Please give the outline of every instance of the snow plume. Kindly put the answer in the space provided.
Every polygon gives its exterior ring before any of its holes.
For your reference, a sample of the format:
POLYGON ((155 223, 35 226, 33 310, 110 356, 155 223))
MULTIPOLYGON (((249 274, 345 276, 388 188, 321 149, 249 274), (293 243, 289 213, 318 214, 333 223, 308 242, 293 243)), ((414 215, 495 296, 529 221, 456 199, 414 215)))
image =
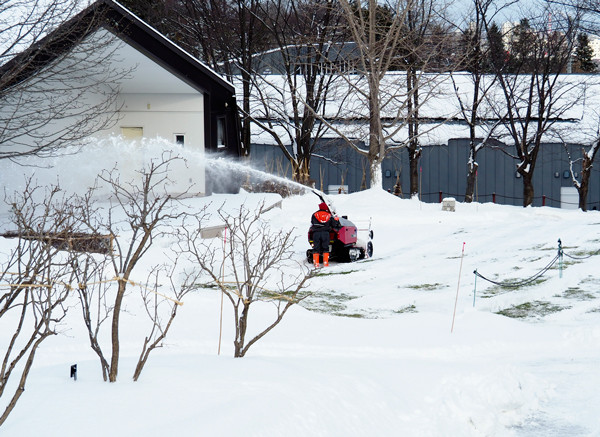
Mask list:
POLYGON ((267 172, 259 170, 251 166, 249 162, 242 162, 216 155, 207 154, 202 158, 206 161, 207 177, 211 178, 211 184, 217 192, 228 191, 232 191, 227 189, 233 182, 243 186, 258 186, 263 187, 268 184, 279 187, 294 193, 302 193, 306 190, 306 186, 283 177, 277 176, 267 172))
POLYGON ((166 159, 172 159, 168 167, 168 179, 160 189, 173 194, 186 193, 189 197, 214 192, 236 192, 242 186, 260 188, 256 191, 285 191, 297 193, 303 192, 307 187, 291 180, 258 170, 234 158, 227 158, 220 155, 213 155, 191 148, 184 148, 164 139, 144 139, 137 141, 131 141, 115 136, 102 139, 89 139, 86 143, 67 147, 55 156, 42 159, 32 156, 23 158, 15 162, 4 160, 0 181, 5 190, 5 195, 14 192, 22 192, 27 182, 39 187, 58 186, 66 193, 82 195, 92 187, 95 187, 95 196, 101 199, 110 198, 111 192, 107 184, 97 184, 99 175, 114 171, 121 183, 139 183, 141 179, 141 171, 166 159))
MULTIPOLYGON (((111 137, 106 139, 91 139, 85 144, 65 148, 61 154, 50 158, 25 157, 17 162, 4 163, 2 184, 5 188, 9 181, 12 188, 18 191, 22 189, 29 179, 35 185, 43 186, 58 185, 67 193, 82 194, 95 185, 97 177, 104 172, 114 170, 118 172, 120 181, 128 183, 139 180, 141 170, 152 162, 156 163, 171 157, 176 158, 170 166, 169 182, 165 182, 165 190, 180 191, 187 188, 192 192, 196 191, 200 192, 203 184, 203 162, 199 153, 186 150, 166 140, 158 139, 138 142, 126 141, 119 137, 111 137)), ((100 197, 109 197, 108 187, 99 186, 96 193, 100 197)))

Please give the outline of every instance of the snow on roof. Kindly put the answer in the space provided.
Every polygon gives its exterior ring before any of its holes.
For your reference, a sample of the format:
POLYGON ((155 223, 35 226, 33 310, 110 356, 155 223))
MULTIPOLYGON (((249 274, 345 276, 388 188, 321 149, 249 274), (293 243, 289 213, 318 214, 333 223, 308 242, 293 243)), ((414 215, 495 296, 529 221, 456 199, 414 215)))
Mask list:
MULTIPOLYGON (((446 144, 450 138, 469 138, 469 130, 461 115, 459 97, 467 108, 474 90, 470 73, 438 74, 422 73, 419 78, 422 84, 420 95, 422 105, 419 109, 419 116, 422 120, 420 141, 422 145, 446 144)), ((560 96, 554 106, 554 128, 545 135, 544 141, 551 142, 558 141, 587 144, 597 135, 600 118, 600 75, 561 75, 554 95, 560 96)), ((321 113, 325 118, 343 133, 353 139, 363 140, 368 138, 368 105, 366 97, 368 86, 364 75, 347 75, 334 78, 321 113)), ((264 75, 256 79, 251 98, 251 115, 261 120, 270 120, 275 123, 274 131, 288 144, 292 115, 292 97, 285 75, 264 75)), ((389 126, 387 132, 395 131, 392 142, 403 143, 408 139, 408 132, 403 118, 407 113, 405 105, 406 95, 405 72, 388 72, 381 81, 381 117, 389 126)), ((489 131, 488 127, 497 122, 505 106, 502 90, 491 75, 483 78, 483 86, 491 86, 488 99, 482 103, 480 113, 484 123, 477 128, 477 135, 484 138, 489 131)), ((254 123, 252 129, 252 142, 258 144, 276 144, 272 136, 254 123)), ((502 128, 495 131, 494 138, 501 140, 506 139, 508 131, 502 128)), ((242 91, 240 78, 236 78, 234 82, 240 101, 242 91)), ((297 86, 302 97, 304 90, 303 77, 299 74, 297 86)), ((333 129, 328 129, 323 138, 340 137, 333 129)), ((523 87, 529 76, 523 76, 523 87)))

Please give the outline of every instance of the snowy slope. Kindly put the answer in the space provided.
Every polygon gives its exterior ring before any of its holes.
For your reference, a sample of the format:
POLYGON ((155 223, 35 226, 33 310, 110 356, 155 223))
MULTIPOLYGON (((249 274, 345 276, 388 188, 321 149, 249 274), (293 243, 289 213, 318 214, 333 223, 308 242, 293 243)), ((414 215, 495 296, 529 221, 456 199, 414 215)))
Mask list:
MULTIPOLYGON (((210 289, 187 295, 164 347, 153 353, 138 383, 130 380, 143 338, 137 327, 140 310, 132 299, 125 318, 124 358, 116 384, 103 383, 98 362, 90 348, 76 309, 71 312, 63 334, 43 343, 20 403, 0 431, 3 437, 38 435, 61 436, 235 436, 595 436, 600 435, 599 386, 600 334, 599 237, 600 214, 544 208, 524 208, 489 204, 458 204, 455 212, 441 211, 441 205, 397 198, 378 189, 332 197, 338 211, 364 227, 371 218, 374 231, 374 257, 351 264, 334 264, 310 282, 311 297, 291 311, 277 328, 251 348, 246 358, 233 359, 233 327, 230 309, 225 305, 223 343, 218 357, 220 295, 210 289), (473 270, 498 281, 514 281, 529 278, 556 256, 559 237, 567 254, 590 257, 580 261, 565 257, 562 279, 556 266, 532 286, 503 290, 474 276, 473 270), (525 318, 510 318, 496 313, 523 304, 530 308, 525 318), (70 364, 78 363, 78 381, 69 379, 70 364), (451 332, 455 302, 456 318, 451 332)), ((266 213, 272 228, 295 229, 297 260, 304 260, 309 219, 319 200, 312 193, 283 199, 282 206, 266 213)), ((275 195, 241 194, 189 200, 190 207, 199 209, 207 202, 235 209, 242 203, 254 205, 264 198, 271 204, 280 199, 275 195)), ((270 304, 255 307, 250 329, 256 329, 273 314, 270 304)), ((169 241, 156 241, 148 262, 161 259, 169 241)), ((0 346, 6 343, 8 334, 0 322, 0 346)), ((2 254, 11 242, 0 240, 2 254)))

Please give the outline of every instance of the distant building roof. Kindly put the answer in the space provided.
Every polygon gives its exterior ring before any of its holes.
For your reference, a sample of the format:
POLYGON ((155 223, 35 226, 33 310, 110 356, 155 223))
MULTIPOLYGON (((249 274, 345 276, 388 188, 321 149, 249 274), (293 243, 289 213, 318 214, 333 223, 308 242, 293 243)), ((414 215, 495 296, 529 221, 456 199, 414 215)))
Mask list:
MULTIPOLYGON (((457 92, 465 105, 472 99, 473 85, 470 73, 438 74, 423 73, 420 77, 423 87, 419 116, 420 122, 420 141, 422 145, 447 143, 450 138, 469 138, 469 128, 461 114, 457 92)), ((544 136, 544 142, 561 141, 585 144, 597 136, 599 124, 597 109, 600 105, 600 75, 563 74, 559 78, 560 98, 555 105, 558 109, 553 118, 556 128, 544 136), (568 102, 573 99, 573 106, 568 102)), ((323 118, 350 138, 365 140, 369 134, 369 116, 368 103, 362 90, 368 89, 368 83, 363 75, 349 74, 330 85, 323 118)), ((251 98, 251 115, 260 120, 272 120, 274 133, 287 140, 293 116, 291 93, 285 75, 264 75, 256 80, 254 89, 251 98)), ((406 96, 405 72, 388 72, 381 80, 381 91, 387 102, 381 109, 381 118, 389 127, 386 132, 394 132, 392 142, 401 144, 407 141, 408 133, 405 118, 406 108, 404 104, 406 96)), ((492 86, 480 108, 480 122, 477 129, 477 137, 485 137, 489 127, 499 121, 497 111, 501 111, 504 99, 501 89, 491 75, 484 77, 492 86)), ((270 134, 254 124, 252 128, 252 143, 274 144, 270 134)), ((502 126, 496 130, 494 137, 501 139, 509 134, 502 126)), ((339 137, 334 130, 326 128, 324 138, 339 137)), ((304 84, 299 76, 296 88, 302 93, 304 84)), ((325 128, 318 121, 314 129, 325 128)), ((238 93, 242 93, 242 87, 238 86, 238 93)))

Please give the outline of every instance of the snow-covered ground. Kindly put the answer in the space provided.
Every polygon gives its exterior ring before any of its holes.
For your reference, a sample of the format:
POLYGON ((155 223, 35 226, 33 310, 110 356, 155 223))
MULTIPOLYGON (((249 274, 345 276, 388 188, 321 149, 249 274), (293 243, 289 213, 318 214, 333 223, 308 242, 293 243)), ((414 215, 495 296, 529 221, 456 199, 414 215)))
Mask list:
MULTIPOLYGON (((600 237, 600 214, 544 208, 526 208, 488 204, 457 204, 455 212, 442 211, 441 205, 399 198, 373 188, 356 194, 331 196, 339 212, 363 227, 372 219, 374 257, 351 264, 334 263, 311 280, 308 289, 313 295, 290 311, 279 326, 252 347, 245 358, 233 359, 233 325, 230 307, 225 306, 221 352, 218 356, 220 297, 216 290, 201 290, 186 297, 163 348, 153 352, 138 383, 130 380, 143 339, 136 327, 142 311, 131 304, 122 319, 125 329, 118 383, 103 383, 99 363, 89 346, 77 309, 73 307, 63 334, 43 342, 20 402, 0 431, 3 437, 39 436, 235 436, 600 436, 600 276, 600 237), (586 259, 565 258, 561 278, 558 263, 533 285, 511 290, 497 287, 473 275, 475 269, 485 277, 499 281, 520 281, 542 270, 556 256, 559 237, 566 253, 586 259), (71 364, 78 364, 78 381, 68 378, 71 364)), ((304 262, 308 222, 319 201, 312 193, 283 199, 281 208, 274 208, 265 215, 273 229, 294 230, 297 237, 294 247, 298 260, 304 262)), ((243 193, 188 200, 191 207, 199 209, 208 201, 234 209, 242 203, 254 206, 262 199, 275 204, 279 196, 243 193)), ((250 321, 252 331, 270 320, 273 305, 256 306, 250 321)), ((162 260, 169 243, 156 240, 147 262, 162 260)), ((9 334, 0 322, 0 347, 5 345, 9 334)), ((0 239, 0 249, 4 254, 12 241, 0 239)))

